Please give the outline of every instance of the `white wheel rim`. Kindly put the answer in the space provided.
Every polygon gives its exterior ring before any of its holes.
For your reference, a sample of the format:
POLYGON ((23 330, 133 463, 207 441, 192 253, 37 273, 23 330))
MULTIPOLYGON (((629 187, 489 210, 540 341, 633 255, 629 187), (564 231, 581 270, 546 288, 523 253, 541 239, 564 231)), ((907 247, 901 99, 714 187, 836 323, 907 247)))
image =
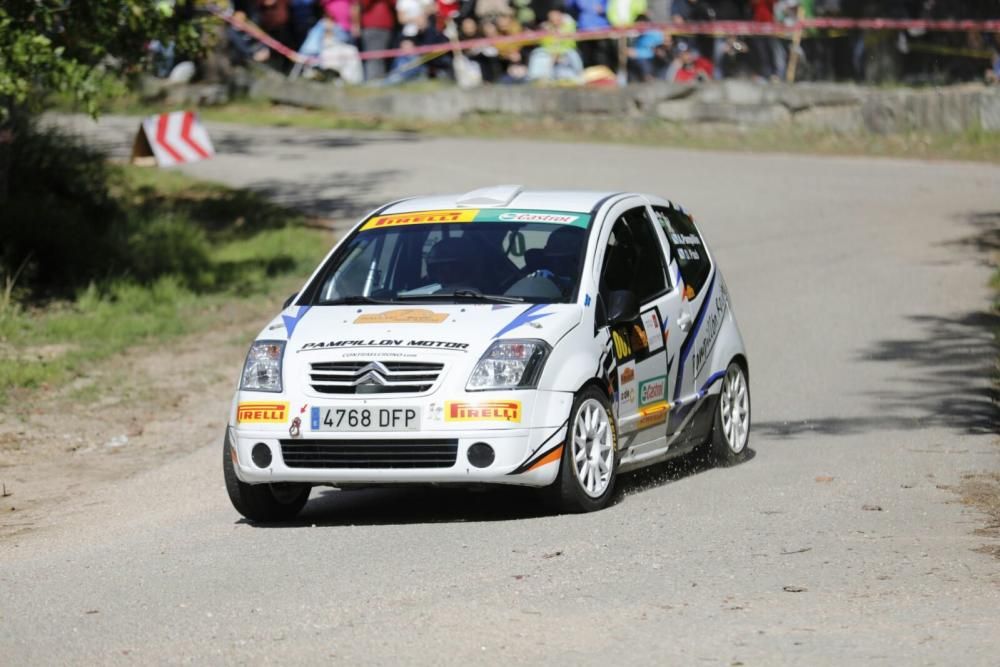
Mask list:
POLYGON ((613 432, 609 422, 607 412, 602 404, 594 399, 588 399, 579 406, 573 427, 572 444, 572 460, 576 478, 584 492, 592 498, 598 498, 606 491, 610 483, 614 459, 614 449, 613 432))
POLYGON ((742 370, 737 366, 733 366, 728 371, 724 379, 721 392, 720 405, 723 433, 729 447, 733 452, 738 454, 746 447, 749 431, 749 397, 747 385, 742 370))

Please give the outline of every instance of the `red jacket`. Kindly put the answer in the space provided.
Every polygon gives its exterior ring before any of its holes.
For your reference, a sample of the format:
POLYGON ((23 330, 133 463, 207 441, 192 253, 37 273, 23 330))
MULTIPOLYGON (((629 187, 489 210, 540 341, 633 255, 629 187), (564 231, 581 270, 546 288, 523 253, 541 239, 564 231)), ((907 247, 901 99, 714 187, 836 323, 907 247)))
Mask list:
POLYGON ((395 0, 360 0, 361 8, 360 24, 362 29, 367 28, 373 28, 391 30, 395 27, 395 0))
POLYGON ((769 23, 774 22, 774 0, 751 0, 752 8, 752 16, 754 21, 759 22, 765 22, 769 23))

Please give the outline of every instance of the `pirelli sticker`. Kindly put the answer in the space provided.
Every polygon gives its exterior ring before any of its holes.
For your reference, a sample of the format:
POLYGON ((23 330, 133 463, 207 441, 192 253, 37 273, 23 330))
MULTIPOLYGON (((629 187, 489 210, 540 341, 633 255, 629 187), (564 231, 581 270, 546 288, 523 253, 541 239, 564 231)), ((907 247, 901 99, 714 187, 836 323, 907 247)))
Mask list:
POLYGON ((237 411, 237 423, 284 423, 288 420, 289 406, 288 402, 249 402, 247 403, 239 403, 237 411))
POLYGON ((479 209, 460 209, 458 210, 444 210, 426 211, 378 216, 372 218, 361 227, 361 231, 391 227, 412 225, 442 223, 466 223, 474 221, 479 209))
POLYGON ((444 417, 446 422, 502 421, 512 423, 521 423, 521 401, 508 400, 493 401, 473 402, 445 401, 444 417))

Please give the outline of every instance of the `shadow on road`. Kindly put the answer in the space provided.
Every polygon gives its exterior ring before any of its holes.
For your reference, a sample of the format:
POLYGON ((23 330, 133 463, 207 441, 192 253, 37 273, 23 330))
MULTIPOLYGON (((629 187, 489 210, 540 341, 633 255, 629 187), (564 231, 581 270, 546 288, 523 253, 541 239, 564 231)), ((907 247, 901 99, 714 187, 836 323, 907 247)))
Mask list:
MULTIPOLYGON (((402 487, 349 490, 321 489, 313 496, 296 521, 273 524, 254 524, 246 520, 238 521, 259 528, 289 528, 310 526, 383 525, 399 525, 433 523, 513 521, 554 516, 539 490, 513 487, 485 487, 472 490, 435 487, 402 487)), ((670 484, 712 469, 712 465, 702 458, 687 455, 661 464, 623 475, 619 478, 612 506, 627 501, 628 497, 670 484)), ((755 456, 753 450, 748 450, 747 462, 755 456)))
POLYGON ((396 170, 382 170, 360 174, 349 171, 337 171, 300 179, 271 179, 251 183, 247 188, 275 203, 293 208, 310 215, 336 220, 345 220, 347 225, 351 225, 361 216, 383 202, 372 194, 374 189, 394 181, 400 172, 396 170))
POLYGON ((286 153, 292 159, 301 160, 301 150, 332 150, 376 144, 412 143, 422 139, 417 133, 359 133, 331 130, 326 135, 320 131, 301 132, 287 126, 281 126, 258 128, 252 134, 244 129, 223 129, 213 124, 212 130, 213 144, 218 154, 235 155, 267 155, 271 157, 278 156, 281 160, 286 153))
MULTIPOLYGON (((916 338, 880 340, 857 354, 857 362, 878 364, 885 362, 914 371, 915 375, 898 381, 893 391, 870 392, 871 399, 880 407, 880 416, 865 418, 821 418, 790 422, 755 422, 753 431, 768 436, 792 436, 813 433, 843 435, 883 430, 902 430, 941 426, 970 434, 1000 434, 1000 394, 997 390, 997 335, 1000 330, 1000 313, 985 309, 953 317, 925 314, 913 314, 908 319, 920 328, 921 334, 916 338)), ((996 253, 1000 250, 1000 212, 973 213, 962 220, 975 230, 972 234, 943 244, 960 250, 962 254, 956 261, 980 261, 992 268, 996 253)))

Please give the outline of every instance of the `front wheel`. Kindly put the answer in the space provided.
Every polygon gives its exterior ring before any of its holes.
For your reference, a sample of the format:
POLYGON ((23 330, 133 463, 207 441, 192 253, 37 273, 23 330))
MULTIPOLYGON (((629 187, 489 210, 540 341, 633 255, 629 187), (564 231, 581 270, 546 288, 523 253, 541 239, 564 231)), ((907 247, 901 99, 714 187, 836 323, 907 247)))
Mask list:
POLYGON ((710 448, 712 457, 721 465, 733 465, 746 459, 748 449, 750 424, 750 395, 749 384, 743 369, 737 362, 730 362, 724 377, 716 410, 710 448))
POLYGON ((288 521, 295 518, 307 502, 311 489, 311 485, 292 483, 262 484, 251 485, 243 482, 236 476, 233 458, 234 454, 228 436, 224 440, 223 464, 225 484, 230 499, 235 509, 250 521, 262 523, 288 521))
POLYGON ((563 448, 559 475, 550 490, 558 510, 566 512, 586 512, 599 510, 607 506, 613 494, 617 469, 617 432, 609 402, 602 392, 593 387, 587 387, 576 396, 570 415, 568 436, 563 448))

